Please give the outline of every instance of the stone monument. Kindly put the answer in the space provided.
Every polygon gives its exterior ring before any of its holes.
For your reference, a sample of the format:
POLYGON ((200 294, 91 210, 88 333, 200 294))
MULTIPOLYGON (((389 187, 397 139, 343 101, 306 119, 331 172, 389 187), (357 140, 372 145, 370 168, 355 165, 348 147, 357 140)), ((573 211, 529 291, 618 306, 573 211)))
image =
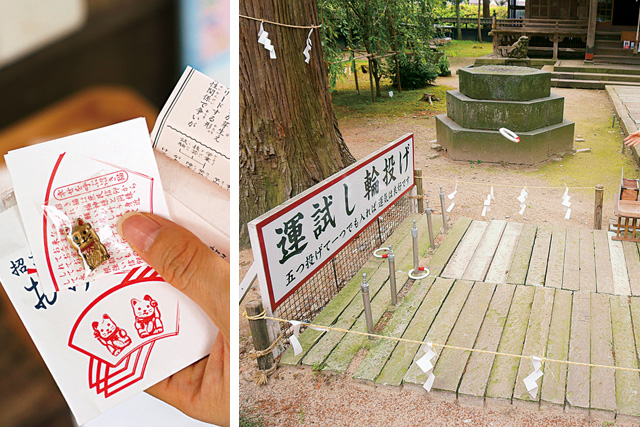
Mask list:
POLYGON ((459 90, 447 91, 447 114, 435 116, 438 141, 453 160, 492 162, 504 162, 514 164, 535 164, 556 156, 562 156, 573 148, 574 123, 563 118, 564 98, 550 93, 550 73, 531 68, 509 66, 491 65, 459 69, 459 90), (518 134, 521 142, 515 143, 500 134, 499 128, 506 128, 518 134))

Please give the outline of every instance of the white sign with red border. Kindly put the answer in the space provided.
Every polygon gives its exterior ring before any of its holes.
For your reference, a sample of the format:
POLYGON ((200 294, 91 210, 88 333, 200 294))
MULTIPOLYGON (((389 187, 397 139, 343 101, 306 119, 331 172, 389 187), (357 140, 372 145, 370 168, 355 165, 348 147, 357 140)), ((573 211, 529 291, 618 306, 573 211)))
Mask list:
POLYGON ((252 221, 248 224, 248 228, 255 260, 261 264, 258 273, 264 305, 267 310, 274 310, 369 225, 412 188, 414 184, 414 145, 413 134, 407 134, 252 221))

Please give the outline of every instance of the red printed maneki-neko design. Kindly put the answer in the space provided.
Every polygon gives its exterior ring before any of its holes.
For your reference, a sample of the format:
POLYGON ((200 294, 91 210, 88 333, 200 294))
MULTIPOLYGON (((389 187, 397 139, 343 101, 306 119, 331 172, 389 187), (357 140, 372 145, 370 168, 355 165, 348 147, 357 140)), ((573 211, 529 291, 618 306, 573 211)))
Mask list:
POLYGON ((125 330, 116 325, 108 314, 103 314, 101 321, 94 321, 92 324, 95 338, 108 349, 111 354, 118 356, 124 348, 131 344, 131 339, 125 330))
POLYGON ((164 332, 163 324, 161 320, 161 315, 158 307, 158 303, 149 295, 145 295, 143 299, 139 300, 135 298, 131 299, 131 303, 135 317, 135 327, 140 337, 143 338, 164 332))
POLYGON ((159 284, 165 282, 151 267, 140 267, 130 271, 120 284, 112 287, 90 303, 80 315, 72 328, 67 345, 89 357, 88 385, 107 398, 143 379, 155 342, 179 334, 180 313, 178 300, 164 294, 152 297, 159 284), (161 320, 160 306, 165 320, 161 320), (127 308, 128 303, 133 309, 127 308))

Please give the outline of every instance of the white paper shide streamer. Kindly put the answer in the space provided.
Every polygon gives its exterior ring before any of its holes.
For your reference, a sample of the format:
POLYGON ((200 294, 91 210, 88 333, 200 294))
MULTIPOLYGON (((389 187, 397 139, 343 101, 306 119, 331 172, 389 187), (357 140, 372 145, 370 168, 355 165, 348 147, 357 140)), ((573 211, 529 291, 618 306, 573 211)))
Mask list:
MULTIPOLYGON (((298 354, 302 353, 302 347, 298 339, 300 332, 300 327, 302 326, 303 322, 292 320, 288 321, 293 327, 293 335, 289 336, 289 340, 294 350, 294 355, 298 355, 298 354)), ((314 330, 328 332, 328 329, 318 327, 308 326, 309 328, 314 330)))
POLYGON ((433 349, 431 341, 426 344, 426 354, 416 361, 416 363, 421 370, 429 376, 423 386, 424 389, 429 392, 433 384, 435 377, 433 373, 434 364, 432 360, 436 355, 433 349))
POLYGON ((310 38, 313 31, 312 27, 308 34, 308 36, 306 42, 306 46, 303 52, 303 54, 305 58, 305 63, 309 64, 310 62, 310 52, 312 47, 312 43, 310 38))
POLYGON ((565 211, 565 216, 564 218, 568 220, 571 216, 571 207, 570 198, 571 198, 568 194, 569 189, 566 185, 566 188, 562 198, 562 206, 565 211))
POLYGON ((455 196, 457 193, 458 184, 456 183, 454 190, 454 191, 447 196, 449 200, 453 201, 452 202, 449 206, 446 211, 450 213, 455 205, 455 201, 453 200, 455 197, 455 196))
POLYGON ((520 204, 520 208, 519 215, 523 215, 526 208, 526 200, 528 196, 528 191, 527 193, 526 185, 521 191, 521 192, 517 199, 520 204))
POLYGON ((532 399, 536 399, 537 394, 538 390, 538 385, 536 381, 543 376, 542 368, 542 362, 540 357, 534 356, 531 359, 534 371, 523 380, 526 387, 532 399))
POLYGON ((270 53, 270 58, 272 59, 276 59, 275 49, 271 42, 271 41, 268 37, 269 33, 268 32, 264 30, 263 22, 260 23, 260 28, 258 34, 258 43, 263 45, 265 49, 267 49, 270 53))
POLYGON ((491 211, 491 200, 495 200, 495 198, 493 190, 493 186, 492 185, 490 192, 487 196, 486 200, 484 200, 484 204, 481 216, 484 217, 486 216, 486 213, 491 211))

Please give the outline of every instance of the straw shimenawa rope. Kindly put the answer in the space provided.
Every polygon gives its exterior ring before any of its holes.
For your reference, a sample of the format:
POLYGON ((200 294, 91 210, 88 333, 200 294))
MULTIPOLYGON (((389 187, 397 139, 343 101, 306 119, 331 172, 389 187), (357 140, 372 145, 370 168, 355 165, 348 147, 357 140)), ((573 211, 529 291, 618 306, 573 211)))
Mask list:
MULTIPOLYGON (((386 339, 422 345, 427 344, 425 341, 413 340, 404 338, 373 334, 328 326, 312 324, 313 323, 300 322, 301 325, 329 330, 343 333, 347 333, 375 338, 386 339)), ((605 365, 565 360, 552 359, 544 357, 540 357, 541 362, 561 363, 569 365, 592 367, 593 368, 603 368, 623 371, 636 372, 640 372, 640 369, 626 367, 605 365)), ((446 348, 464 351, 501 356, 512 357, 522 359, 533 359, 534 356, 519 355, 494 351, 463 347, 444 344, 430 343, 434 347, 446 348)), ((255 320, 264 319, 288 323, 290 320, 267 316, 264 311, 258 315, 250 316, 244 311, 243 316, 249 320, 255 320)))
POLYGON ((321 28, 323 25, 307 25, 305 26, 301 25, 297 25, 285 24, 264 19, 239 14, 239 17, 242 18, 270 24, 289 28, 304 29, 314 29, 321 28))
MULTIPOLYGON (((273 351, 273 350, 280 342, 284 338, 284 334, 281 333, 271 344, 268 348, 262 350, 258 350, 254 349, 249 352, 248 357, 254 360, 267 355, 273 351)), ((274 373, 278 367, 275 361, 271 368, 264 370, 258 369, 258 371, 254 373, 254 382, 258 385, 265 385, 268 381, 268 377, 274 373)), ((243 315, 250 320, 256 320, 260 319, 259 317, 255 318, 247 315, 246 310, 243 315)), ((261 314, 265 314, 264 310, 261 314)))

